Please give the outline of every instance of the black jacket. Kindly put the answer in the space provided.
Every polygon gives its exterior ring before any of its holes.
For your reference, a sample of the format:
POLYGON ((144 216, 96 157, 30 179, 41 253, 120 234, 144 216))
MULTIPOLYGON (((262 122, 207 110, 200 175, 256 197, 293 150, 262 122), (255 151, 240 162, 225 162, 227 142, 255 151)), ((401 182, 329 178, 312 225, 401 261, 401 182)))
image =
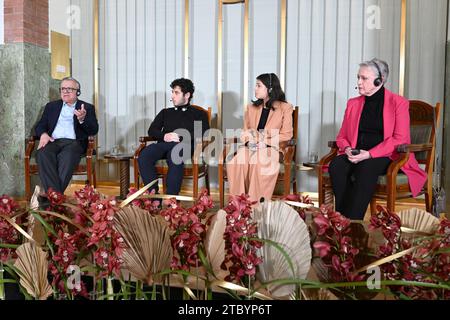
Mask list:
MULTIPOLYGON (((74 126, 76 138, 80 143, 84 151, 86 151, 88 143, 88 137, 98 134, 98 123, 95 112, 94 106, 84 101, 78 100, 74 109, 80 110, 83 103, 86 111, 86 116, 83 123, 81 125, 74 114, 74 126)), ((63 104, 62 99, 57 101, 49 102, 45 107, 43 114, 36 126, 35 131, 35 135, 39 138, 44 132, 51 136, 56 126, 63 104)))

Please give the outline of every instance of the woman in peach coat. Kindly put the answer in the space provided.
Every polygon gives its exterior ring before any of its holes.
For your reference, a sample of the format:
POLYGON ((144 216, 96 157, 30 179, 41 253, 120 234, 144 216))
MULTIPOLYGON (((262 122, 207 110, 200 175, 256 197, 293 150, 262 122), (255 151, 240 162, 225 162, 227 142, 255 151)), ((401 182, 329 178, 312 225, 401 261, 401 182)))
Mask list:
POLYGON ((241 136, 242 145, 231 161, 227 162, 227 171, 230 195, 248 194, 252 201, 270 200, 275 187, 279 170, 279 144, 292 138, 293 133, 292 120, 293 106, 285 101, 285 95, 281 88, 278 77, 272 73, 260 74, 256 79, 255 94, 256 100, 247 106, 244 115, 244 126, 241 136))

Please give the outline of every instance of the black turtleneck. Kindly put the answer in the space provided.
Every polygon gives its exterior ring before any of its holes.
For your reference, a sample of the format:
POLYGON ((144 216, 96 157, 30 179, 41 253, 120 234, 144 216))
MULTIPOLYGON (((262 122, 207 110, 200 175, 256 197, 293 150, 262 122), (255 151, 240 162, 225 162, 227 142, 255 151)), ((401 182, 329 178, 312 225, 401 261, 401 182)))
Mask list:
POLYGON ((271 108, 267 108, 263 107, 262 110, 261 116, 258 124, 257 131, 262 130, 265 128, 268 118, 271 108))
POLYGON ((383 116, 384 98, 385 90, 382 86, 378 91, 371 96, 365 96, 365 102, 359 123, 358 137, 356 149, 369 150, 382 142, 384 138, 383 125, 383 116))
MULTIPOLYGON (((193 145, 194 129, 194 121, 201 121, 202 126, 201 131, 203 137, 204 132, 209 129, 209 125, 206 112, 197 109, 187 104, 187 105, 170 108, 166 108, 160 111, 151 124, 148 130, 148 135, 155 138, 160 142, 164 141, 164 135, 167 133, 173 132, 177 129, 186 129, 191 134, 191 142, 193 145)), ((187 142, 187 141, 182 139, 182 141, 187 142)))

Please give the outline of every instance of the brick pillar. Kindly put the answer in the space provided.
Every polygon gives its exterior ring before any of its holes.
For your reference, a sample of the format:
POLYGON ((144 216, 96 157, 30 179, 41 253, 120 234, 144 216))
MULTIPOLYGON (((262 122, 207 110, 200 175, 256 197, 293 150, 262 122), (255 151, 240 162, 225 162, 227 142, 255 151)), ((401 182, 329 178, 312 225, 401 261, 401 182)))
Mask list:
POLYGON ((0 136, 4 137, 1 144, 0 153, 0 174, 2 182, 0 186, 0 194, 8 194, 12 196, 24 196, 24 160, 25 138, 30 136, 41 111, 48 101, 50 73, 49 34, 48 25, 49 17, 48 0, 4 0, 4 7, 0 8, 4 14, 4 35, 5 43, 0 46, 0 136))
POLYGON ((49 11, 48 4, 48 0, 4 0, 4 23, 5 29, 4 31, 5 43, 24 43, 33 44, 41 47, 48 48, 49 42, 48 17, 49 11))

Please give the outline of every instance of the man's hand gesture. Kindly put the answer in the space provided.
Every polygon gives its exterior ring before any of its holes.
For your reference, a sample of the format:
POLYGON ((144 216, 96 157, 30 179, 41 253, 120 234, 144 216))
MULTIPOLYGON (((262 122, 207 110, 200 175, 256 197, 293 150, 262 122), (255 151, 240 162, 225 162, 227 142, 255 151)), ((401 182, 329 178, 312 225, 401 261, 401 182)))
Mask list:
POLYGON ((79 122, 82 123, 84 120, 86 115, 86 111, 84 107, 84 104, 82 104, 80 110, 75 109, 74 112, 74 113, 76 116, 79 122))

